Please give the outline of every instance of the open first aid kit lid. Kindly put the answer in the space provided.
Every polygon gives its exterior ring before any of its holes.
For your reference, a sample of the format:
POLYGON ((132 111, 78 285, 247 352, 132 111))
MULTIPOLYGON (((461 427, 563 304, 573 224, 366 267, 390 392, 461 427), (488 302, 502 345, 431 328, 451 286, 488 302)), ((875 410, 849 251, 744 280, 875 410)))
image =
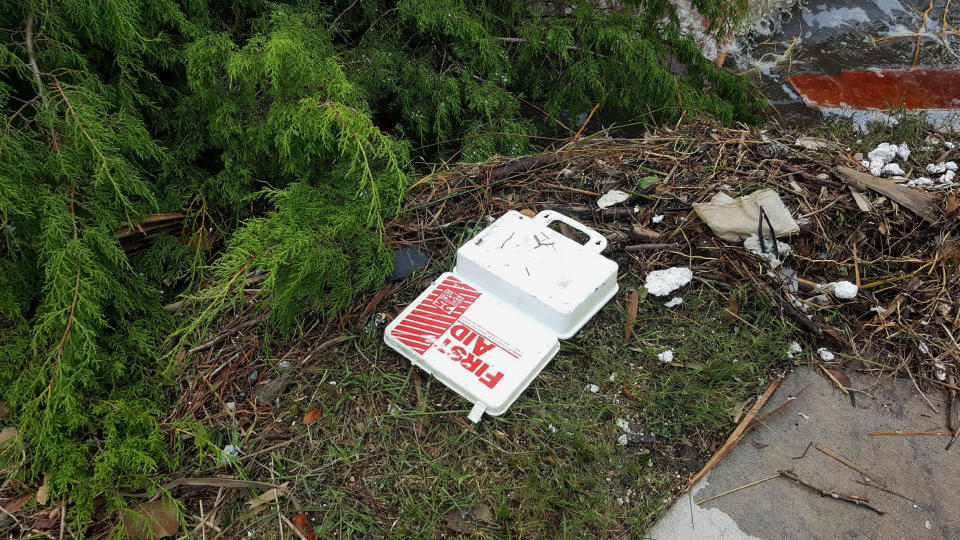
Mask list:
POLYGON ((600 254, 607 244, 605 237, 574 220, 555 211, 543 211, 532 218, 510 210, 459 249, 454 273, 491 292, 547 328, 563 340, 573 336, 618 290, 617 278, 618 264, 600 254), (586 235, 587 241, 581 244, 549 227, 553 222, 560 222, 586 235))
POLYGON ((495 416, 504 413, 560 349, 558 338, 569 338, 617 292, 617 264, 599 255, 607 241, 594 231, 556 212, 543 212, 532 219, 512 210, 501 217, 459 249, 455 271, 442 274, 385 328, 386 343, 475 405, 468 417, 476 423, 484 412, 495 416), (561 221, 587 235, 588 243, 581 244, 548 227, 553 221, 561 221))
POLYGON ((556 353, 560 349, 557 337, 490 294, 482 292, 451 273, 444 273, 385 329, 385 342, 452 389, 475 404, 469 416, 472 421, 479 421, 482 414, 500 415, 508 408, 556 353))

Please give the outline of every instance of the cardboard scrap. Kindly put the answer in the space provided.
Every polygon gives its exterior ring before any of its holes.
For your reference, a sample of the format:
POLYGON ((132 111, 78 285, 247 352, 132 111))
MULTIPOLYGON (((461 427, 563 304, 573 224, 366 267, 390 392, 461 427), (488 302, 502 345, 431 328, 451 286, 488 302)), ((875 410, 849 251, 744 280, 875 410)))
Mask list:
MULTIPOLYGON (((767 188, 738 198, 733 198, 721 192, 716 194, 709 203, 695 203, 693 207, 697 214, 719 238, 730 241, 739 241, 757 233, 761 206, 764 210, 777 236, 782 237, 799 232, 799 227, 775 191, 767 188)), ((764 223, 764 234, 769 233, 764 223)))

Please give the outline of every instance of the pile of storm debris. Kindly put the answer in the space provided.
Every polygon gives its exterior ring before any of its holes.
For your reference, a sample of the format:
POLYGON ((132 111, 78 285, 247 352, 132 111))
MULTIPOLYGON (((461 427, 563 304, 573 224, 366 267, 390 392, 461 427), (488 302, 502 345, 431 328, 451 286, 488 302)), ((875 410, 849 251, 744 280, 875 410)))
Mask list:
MULTIPOLYGON (((797 355, 835 373, 851 370, 912 378, 919 388, 937 384, 957 391, 960 325, 960 292, 956 288, 960 244, 957 238, 959 184, 952 182, 960 152, 948 137, 932 134, 912 152, 906 143, 884 143, 858 154, 836 141, 748 129, 729 129, 702 125, 671 130, 662 129, 637 139, 614 139, 600 135, 564 144, 556 150, 534 156, 454 167, 426 176, 413 186, 404 213, 387 226, 393 247, 450 254, 462 239, 458 231, 477 227, 510 209, 534 214, 548 208, 564 213, 603 233, 610 243, 604 255, 616 259, 622 271, 644 276, 652 271, 679 267, 691 269, 694 279, 728 283, 751 282, 777 306, 782 317, 806 333, 813 353, 797 355)), ((869 390, 845 388, 841 377, 834 382, 850 395, 869 390)), ((367 302, 347 317, 369 314, 367 302)))

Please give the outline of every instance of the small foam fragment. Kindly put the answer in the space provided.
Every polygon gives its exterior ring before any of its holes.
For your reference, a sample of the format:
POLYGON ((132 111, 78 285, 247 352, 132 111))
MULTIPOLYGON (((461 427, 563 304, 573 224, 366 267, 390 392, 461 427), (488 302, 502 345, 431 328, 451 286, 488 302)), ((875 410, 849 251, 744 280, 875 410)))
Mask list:
POLYGON ((599 208, 604 209, 627 200, 630 196, 629 194, 620 190, 610 190, 598 199, 597 204, 599 208))
POLYGON ((663 270, 651 271, 646 277, 645 286, 648 293, 655 296, 665 296, 686 285, 692 280, 693 274, 692 270, 686 267, 674 267, 663 270))

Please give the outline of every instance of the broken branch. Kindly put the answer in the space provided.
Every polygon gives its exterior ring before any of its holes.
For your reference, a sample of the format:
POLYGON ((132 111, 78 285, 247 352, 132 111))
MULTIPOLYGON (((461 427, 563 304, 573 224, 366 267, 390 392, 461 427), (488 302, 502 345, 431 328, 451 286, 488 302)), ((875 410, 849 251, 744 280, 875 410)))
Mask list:
POLYGON ((828 497, 844 501, 857 506, 861 506, 882 515, 886 512, 870 504, 869 499, 849 494, 830 491, 815 486, 797 477, 792 471, 786 470, 779 470, 779 476, 786 478, 808 489, 817 493, 822 497, 828 497))

